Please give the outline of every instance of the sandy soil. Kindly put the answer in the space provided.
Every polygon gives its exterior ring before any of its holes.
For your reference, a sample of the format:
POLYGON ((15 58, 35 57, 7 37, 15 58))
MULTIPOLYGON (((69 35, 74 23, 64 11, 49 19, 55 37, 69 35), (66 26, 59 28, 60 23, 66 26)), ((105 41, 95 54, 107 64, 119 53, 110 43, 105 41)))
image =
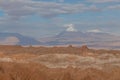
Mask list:
POLYGON ((65 47, 32 47, 10 46, 0 46, 0 80, 120 80, 120 51, 116 50, 98 50, 90 49, 86 46, 79 47, 74 47, 70 45, 71 46, 65 47))

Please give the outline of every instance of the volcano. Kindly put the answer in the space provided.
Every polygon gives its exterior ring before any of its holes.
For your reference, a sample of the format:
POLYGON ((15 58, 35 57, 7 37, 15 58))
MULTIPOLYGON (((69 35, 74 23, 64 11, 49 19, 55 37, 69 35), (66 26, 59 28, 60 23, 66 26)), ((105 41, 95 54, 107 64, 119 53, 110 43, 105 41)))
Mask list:
POLYGON ((98 48, 103 48, 116 49, 120 49, 120 36, 117 36, 109 33, 99 32, 89 32, 73 31, 64 31, 52 37, 41 38, 40 41, 44 43, 44 45, 70 45, 68 44, 74 45, 78 45, 76 46, 83 45, 88 45, 89 47, 98 48))

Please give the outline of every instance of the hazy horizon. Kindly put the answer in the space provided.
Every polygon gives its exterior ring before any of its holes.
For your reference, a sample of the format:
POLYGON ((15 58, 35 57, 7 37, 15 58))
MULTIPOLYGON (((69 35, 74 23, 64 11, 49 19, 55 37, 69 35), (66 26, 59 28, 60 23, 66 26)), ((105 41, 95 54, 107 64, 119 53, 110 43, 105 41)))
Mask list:
POLYGON ((112 34, 120 35, 120 22, 119 24, 120 18, 120 0, 0 0, 0 32, 6 32, 19 33, 27 36, 31 36, 37 38, 55 35, 65 30, 70 31, 74 31, 93 32, 108 32, 112 34))

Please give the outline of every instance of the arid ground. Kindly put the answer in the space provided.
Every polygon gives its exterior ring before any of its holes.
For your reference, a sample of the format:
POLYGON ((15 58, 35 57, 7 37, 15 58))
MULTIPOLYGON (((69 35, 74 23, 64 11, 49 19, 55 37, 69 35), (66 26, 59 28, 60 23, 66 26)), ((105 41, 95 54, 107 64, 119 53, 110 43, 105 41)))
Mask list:
POLYGON ((120 51, 118 50, 105 50, 101 49, 101 50, 90 49, 86 46, 78 47, 74 47, 71 45, 67 46, 69 47, 36 47, 28 46, 30 47, 14 46, 0 46, 0 80, 120 80, 120 51))

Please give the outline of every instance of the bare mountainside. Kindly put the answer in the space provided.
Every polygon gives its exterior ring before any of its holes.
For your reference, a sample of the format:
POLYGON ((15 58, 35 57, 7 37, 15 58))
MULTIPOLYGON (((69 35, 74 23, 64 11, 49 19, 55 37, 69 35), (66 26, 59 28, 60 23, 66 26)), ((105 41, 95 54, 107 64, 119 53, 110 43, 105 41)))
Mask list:
POLYGON ((28 45, 32 45, 41 46, 39 45, 46 46, 62 46, 71 44, 74 45, 78 46, 81 45, 87 45, 91 48, 108 49, 120 49, 120 36, 113 35, 109 33, 97 32, 89 32, 73 31, 64 31, 52 37, 39 38, 41 39, 39 40, 37 40, 31 37, 26 36, 16 33, 0 33, 0 45, 24 45, 24 46, 28 45))
POLYGON ((19 34, 20 33, 6 33, 8 32, 1 33, 0 31, 0 45, 33 45, 42 44, 40 42, 33 38, 19 34))
POLYGON ((96 48, 107 49, 120 49, 120 36, 117 36, 109 33, 101 32, 89 32, 73 31, 64 31, 60 33, 59 34, 52 37, 41 38, 40 41, 41 42, 43 42, 45 46, 46 45, 68 45, 70 44, 79 46, 80 45, 87 45, 92 48, 96 48))
POLYGON ((0 80, 120 80, 120 51, 118 50, 100 50, 90 49, 85 45, 81 47, 74 47, 71 45, 67 46, 69 47, 35 47, 29 46, 31 47, 13 46, 0 46, 0 80))

